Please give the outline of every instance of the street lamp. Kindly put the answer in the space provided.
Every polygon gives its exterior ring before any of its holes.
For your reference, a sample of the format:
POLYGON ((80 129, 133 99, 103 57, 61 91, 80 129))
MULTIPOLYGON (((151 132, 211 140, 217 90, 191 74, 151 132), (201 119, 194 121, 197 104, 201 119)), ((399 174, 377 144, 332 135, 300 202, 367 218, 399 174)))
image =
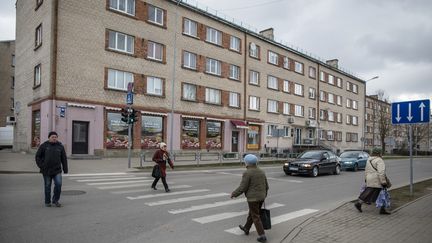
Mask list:
MULTIPOLYGON (((369 79, 364 81, 365 82, 364 91, 364 118, 363 135, 363 152, 365 149, 365 144, 366 140, 365 136, 366 130, 366 114, 367 116, 366 107, 366 95, 367 97, 366 90, 366 86, 367 82, 371 81, 372 80, 380 78, 378 77, 380 76, 375 76, 369 79)), ((374 142, 374 137, 375 133, 374 129, 375 129, 373 126, 373 140, 374 142)))

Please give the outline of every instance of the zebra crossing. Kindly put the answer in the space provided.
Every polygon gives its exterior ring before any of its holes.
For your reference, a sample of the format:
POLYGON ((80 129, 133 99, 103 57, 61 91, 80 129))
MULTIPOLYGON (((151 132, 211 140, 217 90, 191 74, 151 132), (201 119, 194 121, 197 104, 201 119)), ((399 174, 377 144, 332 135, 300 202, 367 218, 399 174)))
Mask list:
MULTIPOLYGON (((233 219, 242 216, 246 216, 248 213, 244 206, 246 198, 229 199, 229 193, 225 192, 213 192, 209 189, 203 188, 196 188, 190 185, 178 185, 175 180, 169 182, 171 190, 176 189, 168 193, 159 191, 155 191, 150 188, 153 178, 131 173, 96 173, 94 174, 73 174, 65 175, 69 179, 79 183, 84 183, 89 186, 109 192, 114 195, 118 195, 132 201, 137 200, 143 200, 145 205, 149 207, 166 207, 169 214, 176 215, 184 214, 201 211, 210 212, 210 209, 218 209, 222 208, 225 212, 197 217, 191 217, 191 221, 201 224, 209 224, 233 219), (241 207, 242 210, 234 210, 227 212, 229 207, 241 207), (182 207, 181 204, 187 204, 189 207, 182 207)), ((317 212, 317 209, 303 209, 296 211, 283 213, 279 215, 272 215, 272 226, 303 216, 317 212)), ((226 229, 220 229, 224 232, 236 235, 241 235, 244 233, 237 227, 226 229)), ((286 205, 274 202, 265 207, 271 209, 279 208, 279 212, 286 205)), ((255 231, 254 225, 249 232, 255 231)))

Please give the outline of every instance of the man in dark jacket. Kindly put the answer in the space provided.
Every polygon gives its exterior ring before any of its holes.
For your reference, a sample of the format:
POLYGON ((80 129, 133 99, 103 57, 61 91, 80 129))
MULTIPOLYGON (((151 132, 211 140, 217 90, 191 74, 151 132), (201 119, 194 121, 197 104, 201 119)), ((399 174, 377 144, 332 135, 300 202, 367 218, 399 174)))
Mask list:
POLYGON ((244 161, 246 165, 247 170, 243 174, 241 183, 239 187, 231 193, 231 198, 237 197, 243 193, 245 194, 249 208, 249 212, 245 226, 239 225, 239 227, 247 236, 248 234, 253 222, 259 236, 256 240, 260 242, 265 242, 267 239, 265 235, 264 229, 260 217, 260 209, 266 197, 269 188, 267 180, 265 173, 261 169, 257 167, 258 159, 255 155, 249 154, 244 157, 244 161))
POLYGON ((37 166, 39 167, 44 179, 45 195, 45 207, 51 207, 51 203, 57 207, 61 207, 61 204, 59 202, 61 192, 62 180, 62 169, 65 174, 69 173, 68 172, 67 157, 63 145, 57 141, 58 136, 56 132, 53 131, 48 134, 48 141, 44 142, 39 148, 36 154, 35 158, 37 166), (54 181, 54 193, 51 201, 51 189, 52 181, 54 181))

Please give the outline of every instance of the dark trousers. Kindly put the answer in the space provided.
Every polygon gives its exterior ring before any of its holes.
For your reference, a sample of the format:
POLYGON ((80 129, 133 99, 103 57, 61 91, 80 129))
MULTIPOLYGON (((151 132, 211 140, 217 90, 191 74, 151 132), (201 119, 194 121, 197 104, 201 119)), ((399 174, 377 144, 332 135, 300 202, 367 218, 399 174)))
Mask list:
POLYGON ((160 178, 162 179, 162 183, 163 183, 165 189, 168 189, 168 185, 166 181, 166 177, 156 177, 158 178, 155 178, 152 184, 152 187, 155 187, 158 182, 160 178))
POLYGON ((45 175, 43 176, 44 180, 45 203, 45 204, 49 204, 52 202, 55 203, 59 201, 61 192, 62 182, 62 175, 60 172, 59 174, 50 176, 49 175, 45 175), (54 181, 54 191, 53 196, 51 201, 51 195, 52 181, 54 181))
POLYGON ((248 230, 251 228, 253 222, 257 231, 258 235, 263 235, 265 234, 261 219, 260 218, 260 208, 261 208, 264 201, 258 201, 256 202, 248 202, 249 210, 249 212, 246 223, 244 226, 245 229, 248 230))

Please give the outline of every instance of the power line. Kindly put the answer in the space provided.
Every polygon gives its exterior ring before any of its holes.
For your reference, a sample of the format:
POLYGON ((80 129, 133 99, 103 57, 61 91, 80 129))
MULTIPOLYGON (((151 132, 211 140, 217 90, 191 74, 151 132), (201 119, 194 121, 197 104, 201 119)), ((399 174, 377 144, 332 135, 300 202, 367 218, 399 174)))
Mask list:
POLYGON ((286 1, 284 0, 273 0, 275 1, 271 1, 258 4, 242 7, 226 9, 222 9, 218 11, 227 11, 240 10, 252 8, 256 7, 261 6, 272 4, 277 2, 286 1))

